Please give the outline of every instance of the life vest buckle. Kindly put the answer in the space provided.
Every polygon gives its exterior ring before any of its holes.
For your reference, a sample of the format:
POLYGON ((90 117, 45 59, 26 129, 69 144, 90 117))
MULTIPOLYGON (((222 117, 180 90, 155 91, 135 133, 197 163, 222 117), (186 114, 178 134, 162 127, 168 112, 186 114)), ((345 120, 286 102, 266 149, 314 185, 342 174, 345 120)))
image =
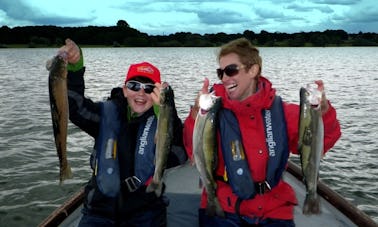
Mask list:
POLYGON ((257 193, 261 195, 265 193, 265 192, 269 190, 270 192, 271 188, 270 184, 266 181, 262 182, 255 183, 255 188, 257 193))
POLYGON ((136 176, 132 176, 127 178, 126 177, 125 182, 129 192, 133 192, 137 190, 141 184, 141 180, 137 177, 136 176))

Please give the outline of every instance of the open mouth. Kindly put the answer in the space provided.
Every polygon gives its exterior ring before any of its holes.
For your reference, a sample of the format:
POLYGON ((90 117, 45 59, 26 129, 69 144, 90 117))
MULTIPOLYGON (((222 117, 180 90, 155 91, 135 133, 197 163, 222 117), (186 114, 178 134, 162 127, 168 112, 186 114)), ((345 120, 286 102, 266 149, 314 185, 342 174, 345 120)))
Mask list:
POLYGON ((134 102, 139 105, 144 105, 146 102, 146 100, 144 99, 135 99, 134 102))
POLYGON ((231 90, 237 87, 239 85, 235 84, 230 84, 232 85, 228 85, 227 88, 226 86, 227 90, 231 90))

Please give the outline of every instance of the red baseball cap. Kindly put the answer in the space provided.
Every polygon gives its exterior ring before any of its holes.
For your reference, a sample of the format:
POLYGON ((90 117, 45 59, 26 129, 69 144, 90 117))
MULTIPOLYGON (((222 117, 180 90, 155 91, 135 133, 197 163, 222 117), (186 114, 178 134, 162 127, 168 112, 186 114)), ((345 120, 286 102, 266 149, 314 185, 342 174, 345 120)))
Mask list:
POLYGON ((157 83, 161 83, 160 72, 155 66, 147 62, 140 62, 142 63, 131 64, 127 73, 126 76, 125 82, 130 80, 136 77, 140 76, 145 77, 151 79, 154 83, 159 82, 157 83))

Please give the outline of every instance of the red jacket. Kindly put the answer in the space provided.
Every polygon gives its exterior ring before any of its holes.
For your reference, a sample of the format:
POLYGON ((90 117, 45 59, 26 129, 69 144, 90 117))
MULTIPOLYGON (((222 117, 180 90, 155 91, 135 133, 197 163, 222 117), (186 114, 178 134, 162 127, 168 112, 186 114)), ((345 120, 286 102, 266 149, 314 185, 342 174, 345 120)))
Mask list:
MULTIPOLYGON (((223 85, 219 84, 214 85, 215 94, 222 97, 222 102, 223 106, 233 111, 239 122, 243 123, 239 125, 242 136, 243 145, 254 182, 261 182, 265 180, 268 153, 265 140, 265 131, 262 115, 262 110, 270 107, 276 92, 270 81, 263 77, 260 78, 257 92, 242 102, 228 99, 226 92, 223 85)), ((243 201, 240 206, 240 214, 253 218, 257 218, 293 219, 294 212, 293 211, 294 207, 297 203, 295 193, 289 184, 281 180, 277 186, 262 195, 257 195, 252 199, 243 201)), ((323 115, 324 129, 324 150, 325 152, 332 148, 341 135, 340 126, 336 116, 336 110, 329 104, 329 110, 323 115)), ((297 154, 298 138, 299 105, 294 104, 284 103, 284 109, 287 126, 287 132, 289 140, 289 149, 292 153, 297 154)), ((238 197, 233 193, 230 185, 221 181, 217 181, 217 195, 223 209, 225 212, 235 213, 235 203, 238 197)), ((190 113, 184 124, 184 145, 189 156, 192 160, 192 137, 194 124, 194 120, 190 113)), ((220 148, 218 149, 218 166, 216 171, 216 175, 223 176, 225 171, 224 162, 220 148)), ((202 196, 201 203, 202 208, 206 207, 206 192, 204 191, 202 196)))

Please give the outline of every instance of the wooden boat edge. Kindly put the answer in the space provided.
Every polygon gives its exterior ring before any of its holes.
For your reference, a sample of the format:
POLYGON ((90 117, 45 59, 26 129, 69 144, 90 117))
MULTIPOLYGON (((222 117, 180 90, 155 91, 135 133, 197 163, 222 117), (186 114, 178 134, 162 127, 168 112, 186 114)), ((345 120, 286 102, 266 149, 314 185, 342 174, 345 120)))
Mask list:
POLYGON ((59 225, 60 224, 72 213, 83 203, 84 199, 84 187, 83 187, 66 201, 59 207, 55 210, 45 219, 37 226, 42 227, 54 227, 59 225))
MULTIPOLYGON (((319 179, 317 191, 320 196, 321 196, 347 217, 355 224, 359 226, 373 227, 377 227, 377 223, 372 220, 368 215, 359 209, 353 204, 340 195, 340 194, 333 190, 323 182, 319 179)), ((303 175, 301 169, 298 165, 291 161, 289 161, 287 171, 288 172, 301 181, 303 180, 303 175)))
MULTIPOLYGON (((338 210, 347 217, 355 224, 358 226, 377 227, 378 225, 373 219, 369 216, 343 197, 320 180, 318 184, 318 194, 326 200, 338 210)), ((61 223, 83 203, 84 199, 84 188, 82 188, 63 204, 55 210, 44 220, 40 223, 39 227, 57 226, 61 223)), ((293 162, 289 160, 288 165, 287 172, 302 182, 303 178, 301 169, 298 165, 293 162)))

